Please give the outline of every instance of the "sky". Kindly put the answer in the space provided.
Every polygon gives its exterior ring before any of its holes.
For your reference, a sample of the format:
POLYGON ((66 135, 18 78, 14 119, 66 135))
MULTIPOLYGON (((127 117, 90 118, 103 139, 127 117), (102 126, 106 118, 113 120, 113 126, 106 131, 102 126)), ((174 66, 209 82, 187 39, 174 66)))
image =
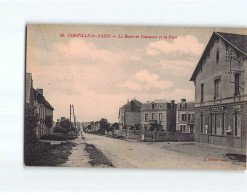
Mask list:
POLYGON ((183 97, 189 101, 194 101, 194 84, 189 80, 213 32, 225 32, 241 34, 247 30, 230 28, 194 28, 142 26, 94 26, 72 25, 33 25, 27 25, 26 54, 26 72, 32 73, 33 83, 33 88, 42 88, 44 91, 44 96, 54 108, 54 121, 63 116, 69 117, 69 105, 73 103, 75 110, 75 114, 78 121, 95 121, 105 118, 110 122, 117 122, 119 108, 129 100, 136 99, 142 102, 164 99, 168 101, 173 100, 179 102, 183 97))

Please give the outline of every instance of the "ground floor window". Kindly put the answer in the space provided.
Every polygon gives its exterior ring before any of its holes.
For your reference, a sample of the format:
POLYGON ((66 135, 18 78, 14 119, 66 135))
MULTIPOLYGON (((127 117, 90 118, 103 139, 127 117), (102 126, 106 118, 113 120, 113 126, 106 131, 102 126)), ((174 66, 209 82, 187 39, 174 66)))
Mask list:
POLYGON ((184 133, 186 132, 186 125, 180 125, 180 131, 184 133))
POLYGON ((145 123, 146 122, 148 121, 148 113, 145 113, 145 117, 144 115, 145 119, 145 123))
POLYGON ((161 122, 163 118, 163 114, 161 113, 159 113, 159 121, 161 122))

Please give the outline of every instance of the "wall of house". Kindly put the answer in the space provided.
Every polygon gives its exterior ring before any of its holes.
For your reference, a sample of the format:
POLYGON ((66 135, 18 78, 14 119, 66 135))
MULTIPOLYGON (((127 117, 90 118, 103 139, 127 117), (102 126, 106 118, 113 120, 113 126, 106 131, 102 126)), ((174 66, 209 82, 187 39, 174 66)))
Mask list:
POLYGON ((150 124, 149 123, 149 121, 153 120, 157 120, 157 122, 161 124, 163 128, 163 130, 167 130, 167 111, 157 110, 159 111, 155 110, 142 110, 141 115, 141 122, 142 126, 150 124), (145 121, 145 114, 149 114, 148 115, 147 121, 145 121), (159 119, 159 114, 162 114, 161 121, 159 119), (154 112, 154 117, 152 120, 152 115, 154 112))
MULTIPOLYGON (((230 63, 226 59, 226 46, 223 40, 219 39, 214 41, 213 45, 209 52, 209 55, 205 59, 201 69, 198 73, 196 77, 195 88, 195 100, 196 106, 201 106, 201 84, 204 84, 204 106, 209 105, 214 105, 214 81, 217 77, 221 80, 220 87, 220 98, 222 99, 232 97, 234 96, 234 83, 230 83, 234 80, 234 74, 228 74, 224 73, 229 70, 230 63), (219 64, 216 63, 216 55, 218 49, 219 51, 219 64)), ((237 70, 246 70, 246 61, 243 65, 243 61, 235 61, 235 60, 231 62, 232 66, 232 69, 237 70)), ((240 85, 246 89, 246 86, 244 86, 244 79, 246 75, 246 71, 240 73, 240 85)), ((233 100, 222 100, 221 103, 225 103, 233 100)), ((240 89, 240 95, 244 95, 244 91, 240 89)), ((239 59, 245 58, 243 55, 239 55, 239 59)), ((215 102, 216 104, 221 102, 215 102)), ((229 46, 228 48, 233 48, 229 46)))
POLYGON ((136 124, 141 124, 141 113, 139 112, 126 112, 125 115, 125 124, 129 126, 134 126, 136 124))

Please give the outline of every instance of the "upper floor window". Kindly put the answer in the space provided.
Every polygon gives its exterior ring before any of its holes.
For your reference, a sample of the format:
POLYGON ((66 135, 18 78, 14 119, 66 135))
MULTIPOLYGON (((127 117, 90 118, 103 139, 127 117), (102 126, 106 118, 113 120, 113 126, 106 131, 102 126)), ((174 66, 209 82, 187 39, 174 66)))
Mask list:
POLYGON ((201 102, 205 101, 204 100, 204 84, 201 84, 201 102))
POLYGON ((191 121, 195 120, 195 114, 188 114, 188 120, 191 121))
POLYGON ((155 105, 153 102, 152 107, 153 110, 155 106, 155 105))
POLYGON ((152 113, 152 119, 153 121, 155 117, 155 113, 152 113))
POLYGON ((220 79, 216 79, 214 82, 214 95, 215 99, 221 98, 220 97, 220 79))
POLYGON ((181 114, 181 121, 186 121, 186 114, 181 114))
POLYGON ((145 113, 145 122, 149 121, 148 120, 148 113, 145 113))
POLYGON ((239 75, 240 77, 239 73, 237 73, 234 75, 235 81, 234 80, 235 88, 235 93, 234 94, 235 96, 240 94, 239 87, 239 75))
POLYGON ((217 50, 216 55, 216 64, 220 63, 219 62, 219 56, 220 58, 219 54, 220 56, 220 52, 221 51, 217 50))
POLYGON ((162 113, 159 113, 159 121, 162 121, 163 116, 162 113))

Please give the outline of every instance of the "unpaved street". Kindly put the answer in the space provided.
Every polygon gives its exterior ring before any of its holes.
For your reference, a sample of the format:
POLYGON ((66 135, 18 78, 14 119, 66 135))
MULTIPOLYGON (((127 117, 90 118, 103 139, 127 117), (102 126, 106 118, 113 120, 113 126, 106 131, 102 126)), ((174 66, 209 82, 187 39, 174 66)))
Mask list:
POLYGON ((216 161, 209 161, 204 159, 201 155, 195 156, 186 155, 182 153, 168 150, 163 147, 161 147, 162 143, 154 143, 140 142, 133 140, 125 140, 115 139, 107 137, 84 133, 85 141, 86 143, 95 145, 99 149, 103 152, 103 154, 113 163, 114 167, 121 168, 155 168, 178 169, 237 169, 241 170, 246 168, 242 164, 238 163, 234 163, 225 157, 226 158, 221 158, 216 161))

